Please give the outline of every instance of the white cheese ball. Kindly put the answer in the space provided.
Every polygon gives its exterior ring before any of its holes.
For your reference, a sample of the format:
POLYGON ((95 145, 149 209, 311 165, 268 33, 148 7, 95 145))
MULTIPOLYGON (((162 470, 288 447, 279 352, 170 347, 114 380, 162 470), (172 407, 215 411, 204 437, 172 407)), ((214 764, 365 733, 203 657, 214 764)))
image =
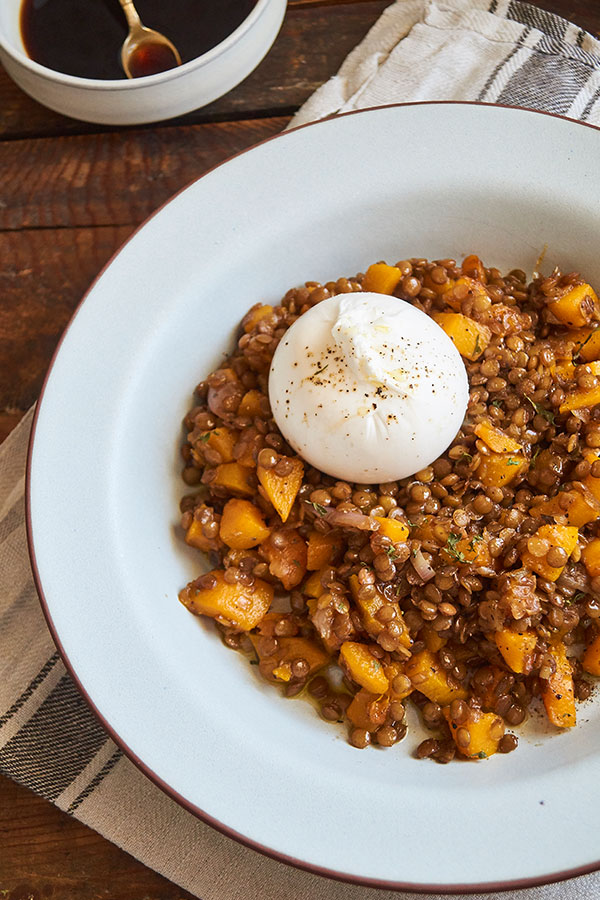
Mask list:
POLYGON ((468 381, 464 363, 450 338, 430 317, 405 301, 386 295, 365 292, 338 295, 323 301, 303 314, 286 332, 274 353, 269 378, 269 396, 274 418, 288 443, 309 464, 338 479, 360 483, 381 483, 408 477, 428 465, 444 452, 455 437, 464 419, 468 400, 468 381))

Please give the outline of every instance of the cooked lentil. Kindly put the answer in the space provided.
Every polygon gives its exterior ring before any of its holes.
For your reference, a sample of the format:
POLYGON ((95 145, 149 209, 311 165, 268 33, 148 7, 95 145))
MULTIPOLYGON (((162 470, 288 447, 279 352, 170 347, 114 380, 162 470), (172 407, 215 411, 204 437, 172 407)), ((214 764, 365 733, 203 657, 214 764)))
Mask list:
POLYGON ((314 698, 324 720, 348 722, 351 745, 391 747, 405 735, 405 703, 411 700, 434 735, 418 745, 415 755, 446 763, 457 753, 474 759, 515 750, 519 739, 503 729, 520 725, 535 699, 542 699, 553 725, 575 724, 574 699, 586 700, 594 684, 581 674, 600 675, 600 453, 600 343, 593 339, 600 320, 600 305, 592 289, 575 273, 536 276, 529 284, 520 269, 503 276, 471 255, 463 261, 413 259, 397 262, 394 295, 431 315, 454 313, 456 326, 481 335, 467 353, 456 336, 470 380, 470 401, 463 427, 448 450, 432 464, 403 481, 367 486, 338 481, 299 461, 271 418, 267 388, 271 358, 286 329, 305 311, 335 293, 361 291, 365 275, 290 289, 278 305, 255 305, 243 319, 236 349, 221 366, 196 387, 195 404, 185 417, 182 480, 196 491, 181 499, 181 522, 187 542, 208 555, 214 568, 181 591, 181 600, 193 611, 215 617, 227 647, 248 653, 248 632, 262 675, 292 697, 306 690, 314 698), (334 689, 323 671, 328 665, 341 667, 344 687, 334 689), (289 612, 270 611, 272 594, 291 597, 289 612))

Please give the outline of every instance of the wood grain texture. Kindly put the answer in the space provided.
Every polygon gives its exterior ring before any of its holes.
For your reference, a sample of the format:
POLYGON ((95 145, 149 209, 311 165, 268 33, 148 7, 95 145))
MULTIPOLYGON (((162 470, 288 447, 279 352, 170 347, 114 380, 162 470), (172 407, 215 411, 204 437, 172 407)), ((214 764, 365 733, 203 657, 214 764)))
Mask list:
POLYGON ((176 192, 213 166, 242 150, 283 130, 289 119, 284 116, 222 123, 63 137, 0 142, 0 230, 134 224, 138 224, 176 192))
POLYGON ((0 408, 13 415, 24 412, 37 398, 52 355, 62 333, 76 306, 93 278, 132 231, 133 225, 96 228, 60 229, 50 232, 42 230, 27 230, 0 233, 0 258, 3 262, 0 272, 0 344, 2 348, 0 359, 0 408))
MULTIPOLYGON (((281 31, 266 58, 244 82, 224 97, 204 108, 169 122, 170 126, 254 116, 291 114, 319 85, 334 73, 351 49, 359 42, 387 5, 390 0, 362 0, 358 2, 341 2, 329 4, 291 5, 287 12, 281 31)), ((116 130, 112 128, 87 124, 65 117, 46 109, 23 93, 0 66, 0 138, 86 133, 116 130)))
POLYGON ((143 865, 85 826, 26 789, 0 776, 0 897, 4 900, 97 900, 104 898, 115 900, 193 900, 192 896, 143 865))

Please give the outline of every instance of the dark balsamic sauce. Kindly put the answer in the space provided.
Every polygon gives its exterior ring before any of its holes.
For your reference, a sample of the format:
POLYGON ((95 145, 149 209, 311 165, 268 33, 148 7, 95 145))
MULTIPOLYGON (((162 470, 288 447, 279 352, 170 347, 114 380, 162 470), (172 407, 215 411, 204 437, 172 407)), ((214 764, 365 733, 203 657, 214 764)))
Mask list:
MULTIPOLYGON (((121 46, 127 34, 127 25, 118 0, 23 0, 20 20, 23 43, 29 57, 50 69, 85 78, 115 80, 125 77, 120 61, 121 46)), ((201 55, 220 43, 240 25, 256 5, 257 0, 136 0, 136 7, 143 24, 165 35, 178 48, 183 64, 201 55)), ((142 60, 143 71, 138 74, 149 74, 172 67, 162 60, 142 60), (150 71, 152 62, 160 67, 150 71)))

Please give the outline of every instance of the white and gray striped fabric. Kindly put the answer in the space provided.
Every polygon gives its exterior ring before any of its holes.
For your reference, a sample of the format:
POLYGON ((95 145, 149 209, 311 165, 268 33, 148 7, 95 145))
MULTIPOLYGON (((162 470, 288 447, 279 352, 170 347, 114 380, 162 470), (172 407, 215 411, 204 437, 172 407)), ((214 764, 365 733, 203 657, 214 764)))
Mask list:
MULTIPOLYGON (((148 865, 205 900, 243 900, 255 896, 265 900, 401 900, 410 896, 344 885, 282 865, 237 844, 195 819, 145 778, 107 736, 68 676, 47 630, 33 584, 26 547, 23 492, 26 449, 32 416, 31 411, 0 449, 0 770, 86 823, 148 865)), ((577 27, 553 15, 515 0, 399 0, 391 5, 334 76, 309 99, 291 124, 300 124, 342 111, 404 101, 441 100, 475 100, 533 107, 600 125, 600 43, 577 27)), ((519 900, 578 900, 600 896, 600 873, 559 884, 494 896, 519 900)))

